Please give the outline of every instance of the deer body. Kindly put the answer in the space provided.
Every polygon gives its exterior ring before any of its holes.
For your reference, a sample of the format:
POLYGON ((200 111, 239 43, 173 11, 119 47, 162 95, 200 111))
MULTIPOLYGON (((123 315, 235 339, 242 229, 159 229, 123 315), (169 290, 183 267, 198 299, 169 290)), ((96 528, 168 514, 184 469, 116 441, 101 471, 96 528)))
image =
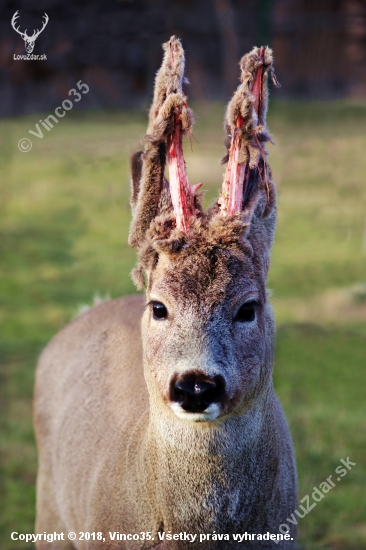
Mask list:
MULTIPOLYGON (((139 248, 140 265, 133 275, 138 284, 146 283, 146 299, 136 296, 103 303, 72 322, 53 339, 42 355, 37 373, 35 420, 40 459, 38 484, 36 532, 103 532, 104 541, 80 540, 53 543, 56 549, 128 549, 157 548, 167 550, 190 548, 216 549, 237 547, 232 534, 275 534, 297 507, 296 473, 291 438, 272 384, 274 321, 265 286, 276 215, 274 189, 268 173, 269 191, 262 192, 249 169, 237 169, 240 178, 248 178, 241 193, 239 206, 230 201, 231 215, 222 214, 218 203, 205 215, 186 179, 171 174, 171 182, 177 180, 177 188, 173 194, 163 178, 166 139, 174 157, 174 143, 168 137, 177 133, 177 121, 188 128, 191 120, 179 86, 183 71, 181 43, 171 38, 157 82, 145 152, 134 155, 132 163, 132 197, 133 219, 129 241, 139 248), (115 533, 140 535, 139 539, 117 539, 115 533), (224 534, 227 538, 216 541, 211 534, 224 534), (166 85, 162 94, 158 79, 166 85), (200 542, 200 534, 211 536, 200 542)), ((295 548, 296 530, 294 526, 287 541, 256 540, 247 544, 255 549, 295 548)), ((37 548, 50 548, 49 544, 39 540, 37 548)), ((263 65, 267 59, 261 54, 256 62, 263 65)), ((237 135, 232 142, 241 143, 237 135)), ((235 159, 241 158, 237 149, 235 159)))
MULTIPOLYGON (((141 541, 118 542, 109 540, 109 532, 132 533, 151 532, 156 542, 147 546, 153 548, 159 545, 157 531, 200 533, 278 533, 278 528, 297 507, 294 493, 295 471, 291 450, 291 442, 281 408, 271 386, 261 402, 255 402, 242 414, 215 424, 178 422, 173 412, 162 416, 159 409, 150 411, 148 393, 143 377, 140 321, 144 305, 141 297, 135 296, 101 304, 65 328, 51 343, 41 358, 37 379, 46 389, 38 398, 42 403, 42 411, 36 419, 41 447, 38 498, 39 517, 36 532, 72 531, 77 532, 102 531, 107 541, 101 548, 145 548, 141 541), (60 362, 59 350, 65 342, 69 348, 60 362)), ((99 548, 97 542, 66 542, 65 548, 99 548)), ((255 548, 293 548, 290 540, 287 546, 256 542, 255 548)), ((238 543, 210 543, 199 548, 228 548, 238 543)), ((167 541, 161 548, 184 548, 184 542, 167 541)))

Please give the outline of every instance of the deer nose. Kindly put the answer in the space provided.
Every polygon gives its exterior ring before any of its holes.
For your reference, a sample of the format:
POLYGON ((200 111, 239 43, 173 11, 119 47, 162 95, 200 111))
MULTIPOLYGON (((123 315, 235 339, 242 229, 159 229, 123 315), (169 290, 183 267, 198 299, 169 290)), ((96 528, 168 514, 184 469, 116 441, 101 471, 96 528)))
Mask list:
POLYGON ((225 385, 223 378, 220 376, 216 376, 211 379, 203 373, 193 371, 188 373, 177 379, 173 379, 171 384, 170 397, 171 401, 178 403, 186 412, 203 412, 213 403, 218 403, 222 401, 224 395, 225 385))

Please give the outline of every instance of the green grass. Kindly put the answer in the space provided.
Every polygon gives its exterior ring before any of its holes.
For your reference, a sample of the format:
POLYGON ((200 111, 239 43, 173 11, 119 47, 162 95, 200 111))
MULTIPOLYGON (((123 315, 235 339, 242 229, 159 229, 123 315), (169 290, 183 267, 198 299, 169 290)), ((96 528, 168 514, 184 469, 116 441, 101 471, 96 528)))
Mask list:
POLYGON ((344 330, 325 330, 316 325, 290 324, 279 328, 277 338, 277 350, 274 379, 278 395, 286 411, 296 451, 300 499, 312 493, 314 485, 318 487, 331 474, 336 485, 300 523, 300 539, 307 549, 323 547, 318 544, 323 543, 325 548, 366 548, 366 532, 365 513, 366 507, 365 474, 366 453, 365 438, 365 360, 366 338, 344 330), (357 464, 339 482, 334 472, 336 467, 340 465, 340 460, 348 458, 357 464))
MULTIPOLYGON (((361 291, 366 282, 366 195, 364 175, 366 171, 366 106, 338 101, 334 103, 272 103, 268 121, 277 145, 270 147, 270 161, 278 188, 278 225, 269 278, 278 325, 275 384, 290 425, 296 450, 301 498, 333 473, 342 458, 358 463, 300 523, 300 543, 307 549, 366 549, 365 406, 366 302, 361 291)), ((0 122, 0 272, 0 430, 0 549, 7 550, 28 549, 25 543, 10 542, 10 531, 33 532, 36 464, 36 456, 31 421, 33 377, 37 356, 49 339, 76 314, 79 305, 92 302, 95 295, 115 297, 135 291, 129 276, 136 253, 126 245, 130 219, 128 159, 146 128, 145 113, 78 114, 70 113, 41 140, 28 134, 40 117, 25 117, 0 122), (19 153, 17 142, 28 135, 34 144, 30 153, 19 153)), ((222 180, 222 124, 223 104, 197 104, 196 140, 185 146, 190 183, 203 182, 208 203, 216 196, 222 180)))

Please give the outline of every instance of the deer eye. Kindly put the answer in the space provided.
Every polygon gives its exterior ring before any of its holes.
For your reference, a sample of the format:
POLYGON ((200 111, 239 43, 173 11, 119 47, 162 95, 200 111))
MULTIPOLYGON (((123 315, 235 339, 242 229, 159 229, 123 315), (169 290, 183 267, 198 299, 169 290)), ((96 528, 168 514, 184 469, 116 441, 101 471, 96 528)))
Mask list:
POLYGON ((234 321, 241 322, 241 323, 250 322, 254 320, 256 315, 256 306, 258 305, 256 301, 250 301, 248 302, 243 304, 238 311, 234 319, 234 321))
POLYGON ((166 307, 162 303, 155 301, 152 304, 153 315, 154 319, 159 320, 166 318, 168 314, 166 307))

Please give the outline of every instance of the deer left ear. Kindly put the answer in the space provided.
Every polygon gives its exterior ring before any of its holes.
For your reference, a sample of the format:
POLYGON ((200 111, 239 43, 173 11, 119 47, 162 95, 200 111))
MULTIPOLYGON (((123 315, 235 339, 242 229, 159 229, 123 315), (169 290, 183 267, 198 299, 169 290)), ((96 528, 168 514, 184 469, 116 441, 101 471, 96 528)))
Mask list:
POLYGON ((267 193, 261 188, 253 195, 242 211, 243 222, 248 224, 248 230, 245 238, 250 244, 253 250, 253 256, 256 257, 258 265, 263 265, 266 277, 269 269, 270 253, 275 235, 277 207, 276 206, 276 189, 271 179, 269 185, 271 190, 269 202, 267 197, 267 193))

